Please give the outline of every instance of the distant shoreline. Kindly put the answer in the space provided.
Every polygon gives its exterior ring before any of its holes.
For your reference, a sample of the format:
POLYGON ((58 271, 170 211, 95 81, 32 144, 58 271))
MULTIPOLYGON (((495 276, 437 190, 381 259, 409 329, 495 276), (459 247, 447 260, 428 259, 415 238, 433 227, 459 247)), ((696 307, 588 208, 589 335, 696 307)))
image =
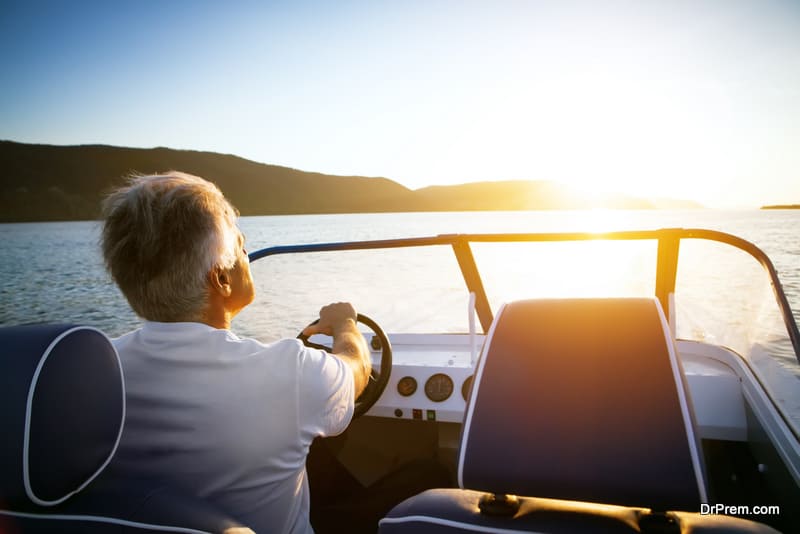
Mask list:
POLYGON ((164 148, 145 149, 96 145, 61 146, 20 143, 0 140, 0 222, 97 219, 100 215, 100 207, 104 193, 124 183, 124 177, 135 171, 146 175, 177 169, 213 180, 242 215, 288 215, 299 214, 494 211, 523 211, 545 209, 691 209, 704 207, 695 201, 666 198, 644 198, 621 193, 585 194, 565 184, 550 180, 495 180, 449 185, 434 185, 413 190, 386 177, 374 177, 329 175, 251 161, 233 155, 164 148))
POLYGON ((777 210, 796 209, 800 209, 800 204, 786 204, 784 205, 771 205, 763 206, 759 209, 768 210, 777 210))

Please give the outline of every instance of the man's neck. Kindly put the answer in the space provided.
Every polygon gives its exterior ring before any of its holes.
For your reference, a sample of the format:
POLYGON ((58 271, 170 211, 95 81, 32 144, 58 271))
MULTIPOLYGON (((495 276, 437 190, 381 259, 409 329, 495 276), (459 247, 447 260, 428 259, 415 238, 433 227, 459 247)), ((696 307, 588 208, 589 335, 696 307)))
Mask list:
POLYGON ((230 329, 231 321, 233 317, 231 313, 226 310, 223 306, 214 306, 211 302, 209 305, 200 317, 200 322, 217 329, 230 329))

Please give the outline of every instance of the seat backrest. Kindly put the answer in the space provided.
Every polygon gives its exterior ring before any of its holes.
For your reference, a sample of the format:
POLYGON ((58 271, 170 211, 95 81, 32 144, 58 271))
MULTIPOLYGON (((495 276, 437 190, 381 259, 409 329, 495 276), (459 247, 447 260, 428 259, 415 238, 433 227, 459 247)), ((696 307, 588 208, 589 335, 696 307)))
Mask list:
POLYGON ((21 505, 30 503, 44 507, 58 505, 88 485, 108 464, 116 449, 122 432, 125 414, 125 397, 121 365, 116 351, 108 338, 100 331, 90 327, 67 325, 27 325, 0 329, 0 428, 4 437, 0 442, 0 495, 6 502, 21 505))
POLYGON ((118 531, 133 532, 222 532, 227 528, 243 526, 239 522, 199 497, 152 479, 132 479, 115 473, 111 461, 123 431, 125 412, 125 393, 122 369, 118 355, 111 341, 100 331, 90 327, 65 325, 30 325, 0 328, 0 486, 0 532, 82 533, 118 531))
POLYGON ((645 507, 660 510, 695 510, 706 500, 704 471, 685 380, 664 314, 657 299, 550 299, 514 302, 503 307, 492 325, 477 369, 475 383, 465 415, 458 469, 459 486, 483 491, 645 507))

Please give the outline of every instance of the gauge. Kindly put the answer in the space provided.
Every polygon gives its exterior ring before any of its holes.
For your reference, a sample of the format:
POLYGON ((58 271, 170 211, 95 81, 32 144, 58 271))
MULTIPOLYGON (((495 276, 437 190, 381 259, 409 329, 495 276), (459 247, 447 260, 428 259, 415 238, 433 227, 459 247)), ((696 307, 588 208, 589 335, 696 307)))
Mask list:
POLYGON ((470 376, 466 378, 462 385, 461 391, 463 399, 467 401, 471 390, 473 381, 474 375, 470 375, 470 376))
POLYGON ((416 391, 418 386, 417 382, 413 377, 409 376, 405 376, 399 380, 397 386, 397 390, 400 395, 407 397, 411 395, 416 391))
POLYGON ((425 395, 432 401, 437 402, 441 402, 449 398, 453 391, 454 387, 453 380, 447 375, 442 373, 438 373, 431 376, 425 383, 425 395))

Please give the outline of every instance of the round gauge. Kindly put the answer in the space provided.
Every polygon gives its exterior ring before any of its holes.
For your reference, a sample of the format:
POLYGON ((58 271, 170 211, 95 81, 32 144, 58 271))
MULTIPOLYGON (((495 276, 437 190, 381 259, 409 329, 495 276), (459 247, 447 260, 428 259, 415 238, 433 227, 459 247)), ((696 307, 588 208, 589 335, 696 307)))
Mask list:
POLYGON ((405 376, 399 380, 397 386, 397 390, 400 395, 407 397, 411 395, 416 391, 418 386, 417 382, 413 377, 409 376, 405 376))
POLYGON ((425 383, 425 395, 432 401, 437 402, 441 402, 449 398, 453 391, 454 387, 453 380, 447 375, 442 373, 438 373, 431 376, 425 383))
POLYGON ((474 377, 474 375, 470 375, 470 376, 466 378, 462 385, 461 391, 463 399, 467 401, 471 390, 474 377))

